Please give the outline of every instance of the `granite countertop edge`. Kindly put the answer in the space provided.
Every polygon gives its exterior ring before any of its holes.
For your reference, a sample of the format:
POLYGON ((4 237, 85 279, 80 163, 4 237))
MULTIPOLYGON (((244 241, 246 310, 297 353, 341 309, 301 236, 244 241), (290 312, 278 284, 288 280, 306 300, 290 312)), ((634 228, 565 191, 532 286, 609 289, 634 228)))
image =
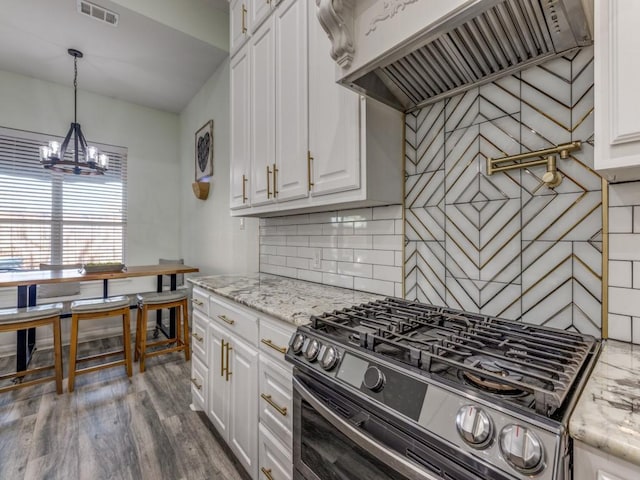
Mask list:
POLYGON ((600 356, 575 408, 569 423, 569 432, 573 439, 578 440, 607 454, 640 466, 640 346, 606 339, 603 344, 600 356))
POLYGON ((229 274, 213 275, 188 278, 189 282, 208 291, 288 323, 298 326, 309 323, 311 315, 318 315, 322 313, 363 303, 384 297, 376 294, 349 289, 269 274, 258 273, 248 274, 229 274))

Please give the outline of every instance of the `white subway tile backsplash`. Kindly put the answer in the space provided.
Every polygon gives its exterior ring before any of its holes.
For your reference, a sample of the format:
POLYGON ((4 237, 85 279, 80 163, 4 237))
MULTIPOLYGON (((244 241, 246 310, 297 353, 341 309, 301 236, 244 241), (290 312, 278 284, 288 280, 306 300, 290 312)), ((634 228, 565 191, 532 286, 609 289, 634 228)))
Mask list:
POLYGON ((355 288, 380 294, 401 296, 403 288, 402 269, 403 262, 402 205, 389 206, 317 213, 264 219, 260 223, 260 270, 264 272, 349 288, 355 288), (320 258, 320 268, 313 268, 315 258, 320 258))
POLYGON ((373 249, 388 250, 394 250, 401 251, 403 246, 403 235, 373 235, 373 249))
POLYGON ((353 250, 349 249, 325 248, 322 251, 322 259, 327 260, 332 260, 348 262, 354 262, 354 255, 353 250))
POLYGON ((609 287, 609 308, 610 312, 615 314, 640 317, 640 290, 615 287, 609 287))
POLYGON ((323 273, 322 283, 329 285, 337 286, 345 288, 354 288, 354 277, 346 275, 340 275, 329 273, 323 273))
POLYGON ((633 207, 613 207, 609 209, 609 233, 632 233, 633 229, 633 224, 632 220, 633 214, 633 207))
POLYGON ((628 342, 631 342, 632 338, 632 329, 631 318, 632 317, 614 314, 609 314, 608 334, 611 339, 628 342))
POLYGON ((375 250, 358 249, 354 250, 353 261, 357 263, 363 263, 383 265, 395 265, 395 257, 397 253, 403 253, 401 252, 379 250, 375 250))
POLYGON ((338 236, 309 236, 309 247, 332 247, 334 248, 338 246, 338 236))
POLYGON ((635 344, 640 344, 640 317, 632 317, 632 342, 635 344))
POLYGON ((609 185, 609 205, 612 207, 619 206, 640 205, 640 193, 639 182, 631 182, 629 183, 613 184, 609 185))
POLYGON ((371 249, 373 246, 373 237, 370 235, 355 235, 351 236, 338 236, 338 247, 341 248, 368 249, 371 249))
POLYGON ((395 283, 395 291, 394 296, 400 298, 404 298, 403 284, 401 283, 395 283))
POLYGON ((337 266, 339 274, 350 275, 356 277, 364 277, 371 278, 373 273, 373 265, 368 264, 364 264, 345 262, 338 262, 337 266))
POLYGON ((624 234, 621 233, 617 234, 609 234, 609 258, 612 260, 629 260, 640 261, 640 234, 624 234))
POLYGON ((310 261, 308 258, 288 257, 287 256, 286 262, 286 266, 289 267, 309 270, 310 268, 310 261))
POLYGON ((373 220, 384 219, 402 219, 402 205, 391 205, 389 206, 377 207, 373 209, 373 220))
POLYGON ((632 262, 624 261, 609 261, 609 286, 632 288, 632 262))
MULTIPOLYGON (((639 234, 640 234, 640 206, 634 206, 633 209, 633 232, 639 234)), ((638 186, 639 186, 640 189, 640 183, 638 186)))
POLYGON ((298 272, 298 279, 319 283, 322 283, 322 272, 318 271, 304 270, 299 269, 298 272))
POLYGON ((365 278, 356 277, 354 280, 354 288, 358 290, 362 290, 371 292, 376 293, 382 295, 393 296, 395 293, 395 286, 394 282, 385 281, 365 278))
POLYGON ((400 267, 378 265, 374 265, 373 278, 383 280, 398 282, 402 282, 402 268, 400 267))

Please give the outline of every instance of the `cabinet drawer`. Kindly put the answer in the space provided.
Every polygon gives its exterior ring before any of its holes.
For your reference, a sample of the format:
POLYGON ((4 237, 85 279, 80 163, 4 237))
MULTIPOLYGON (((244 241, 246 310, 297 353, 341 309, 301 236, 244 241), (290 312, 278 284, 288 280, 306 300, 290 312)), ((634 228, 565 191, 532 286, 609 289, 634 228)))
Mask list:
POLYGON ((222 301, 217 298, 211 297, 209 310, 211 319, 243 338, 253 345, 257 342, 258 332, 258 318, 252 315, 222 301))
POLYGON ((286 445, 289 450, 291 449, 292 435, 292 409, 293 405, 292 396, 292 373, 282 368, 261 353, 259 369, 260 378, 259 385, 259 412, 260 421, 272 431, 278 439, 286 445))
POLYGON ((264 425, 260 425, 259 436, 259 480, 290 480, 293 478, 291 452, 272 435, 264 425))
POLYGON ((204 363, 198 358, 194 356, 192 359, 191 386, 192 398, 192 403, 197 410, 207 411, 208 380, 208 370, 204 363))
POLYGON ((202 289, 198 287, 194 287, 192 293, 192 303, 194 311, 198 311, 202 312, 206 315, 209 315, 209 293, 202 289))
POLYGON ((207 359, 208 343, 207 328, 209 321, 207 317, 201 312, 197 310, 194 310, 192 320, 192 338, 191 345, 193 354, 201 359, 200 360, 206 363, 207 359))
POLYGON ((281 325, 277 324, 273 321, 261 317, 260 326, 260 347, 261 351, 267 354, 282 365, 290 368, 289 364, 285 362, 284 355, 288 347, 289 341, 295 330, 295 326, 283 324, 281 325))

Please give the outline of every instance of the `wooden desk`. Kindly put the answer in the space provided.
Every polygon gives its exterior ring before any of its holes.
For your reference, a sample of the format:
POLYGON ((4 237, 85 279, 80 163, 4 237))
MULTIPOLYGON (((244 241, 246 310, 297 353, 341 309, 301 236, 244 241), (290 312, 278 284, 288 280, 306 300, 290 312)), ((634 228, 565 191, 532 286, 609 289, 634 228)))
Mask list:
MULTIPOLYGON (((163 284, 162 275, 170 275, 171 282, 170 289, 175 291, 177 274, 191 273, 198 272, 199 268, 177 264, 156 264, 141 266, 129 266, 125 271, 81 274, 77 269, 17 271, 0 273, 0 287, 17 287, 17 307, 21 308, 36 305, 36 293, 37 285, 42 284, 93 281, 103 280, 103 298, 108 297, 108 281, 112 279, 128 278, 146 276, 157 276, 157 291, 162 291, 163 284)), ((17 371, 25 370, 30 360, 36 339, 35 328, 17 332, 17 371)), ((175 337, 175 312, 171 311, 170 333, 164 332, 161 325, 161 312, 158 310, 157 325, 164 334, 170 337, 175 337)))

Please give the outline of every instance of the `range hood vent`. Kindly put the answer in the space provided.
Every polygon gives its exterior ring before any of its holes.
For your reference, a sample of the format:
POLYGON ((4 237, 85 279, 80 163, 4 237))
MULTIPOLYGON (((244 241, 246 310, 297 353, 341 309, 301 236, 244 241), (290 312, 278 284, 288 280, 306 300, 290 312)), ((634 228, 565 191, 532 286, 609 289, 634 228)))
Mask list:
POLYGON ((428 26, 419 36, 391 49, 381 58, 341 79, 343 84, 405 112, 410 112, 433 102, 549 59, 576 48, 593 44, 582 0, 485 0, 475 2, 428 26))

